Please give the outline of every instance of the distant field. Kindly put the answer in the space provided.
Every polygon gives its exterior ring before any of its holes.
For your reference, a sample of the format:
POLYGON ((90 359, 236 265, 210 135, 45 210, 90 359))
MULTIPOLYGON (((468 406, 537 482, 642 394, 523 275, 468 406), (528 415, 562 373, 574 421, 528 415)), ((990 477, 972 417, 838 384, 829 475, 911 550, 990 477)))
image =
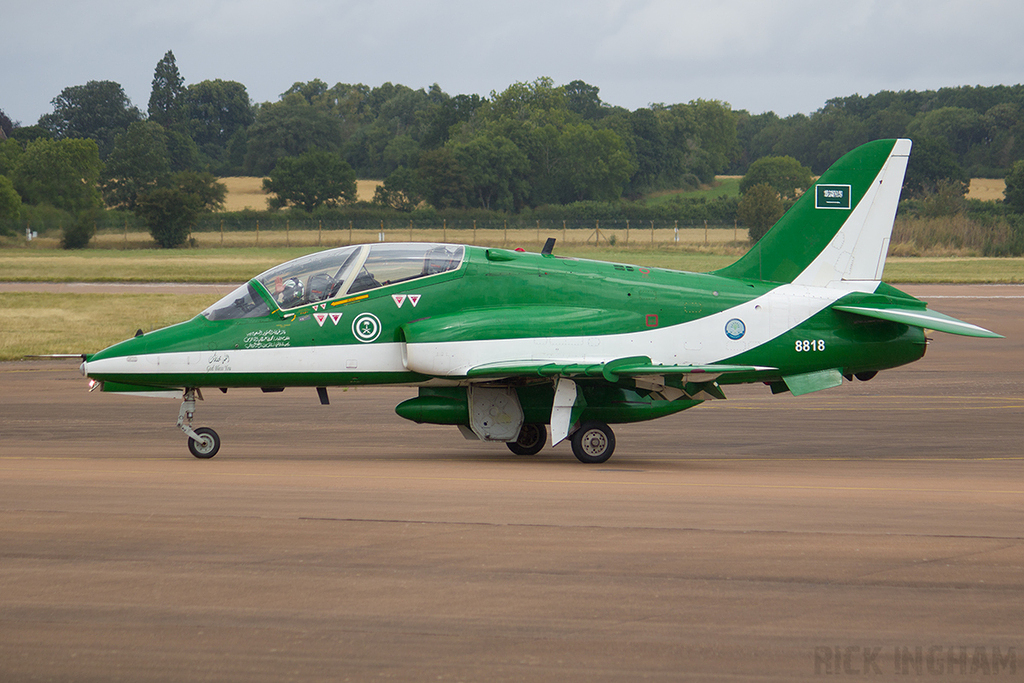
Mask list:
POLYGON ((975 178, 971 179, 967 198, 985 201, 1001 201, 1004 199, 1005 181, 1002 179, 988 179, 975 178))
MULTIPOLYGON (((263 178, 255 177, 226 177, 218 179, 228 187, 228 193, 225 204, 225 210, 230 212, 246 210, 267 211, 267 196, 262 189, 263 178)), ((742 176, 717 176, 714 185, 696 190, 666 190, 653 193, 644 198, 649 205, 657 205, 671 200, 676 197, 703 197, 709 200, 718 197, 739 197, 739 182, 742 176)), ((1005 182, 1001 179, 982 179, 976 178, 971 180, 968 198, 986 201, 1002 201, 1005 182)), ((360 201, 372 201, 376 188, 383 183, 378 180, 357 180, 357 196, 360 201)))
MULTIPOLYGON (((262 188, 263 177, 226 177, 218 179, 227 187, 228 192, 225 203, 224 210, 230 212, 249 210, 262 211, 267 210, 267 197, 262 188)), ((357 196, 360 201, 372 201, 376 188, 382 182, 377 180, 357 180, 357 196)))

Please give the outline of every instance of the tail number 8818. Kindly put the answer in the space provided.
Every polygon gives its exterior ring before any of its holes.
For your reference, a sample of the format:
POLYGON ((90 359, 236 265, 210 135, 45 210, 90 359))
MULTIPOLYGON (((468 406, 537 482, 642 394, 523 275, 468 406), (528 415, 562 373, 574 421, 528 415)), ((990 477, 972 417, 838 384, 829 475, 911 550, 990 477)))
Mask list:
POLYGON ((821 352, 825 350, 825 340, 821 339, 816 340, 795 340, 795 352, 812 352, 816 351, 821 352))

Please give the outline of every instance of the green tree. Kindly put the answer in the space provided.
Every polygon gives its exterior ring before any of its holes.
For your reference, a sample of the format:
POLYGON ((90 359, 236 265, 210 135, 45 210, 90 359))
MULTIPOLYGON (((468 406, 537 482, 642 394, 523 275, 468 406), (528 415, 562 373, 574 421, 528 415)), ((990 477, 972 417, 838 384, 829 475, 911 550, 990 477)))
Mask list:
POLYGON ((1017 213, 1024 213, 1024 159, 1015 163, 1005 178, 1004 202, 1012 207, 1013 211, 1017 213))
POLYGON ((146 222, 153 238, 163 248, 175 248, 185 245, 192 226, 199 215, 223 204, 226 188, 210 174, 185 171, 171 175, 165 183, 148 188, 139 194, 135 213, 146 222))
POLYGON ((0 175, 5 175, 9 178, 13 176, 17 163, 24 151, 23 145, 18 140, 9 139, 0 141, 0 175))
POLYGON ((101 187, 105 202, 112 207, 122 206, 131 211, 135 211, 139 193, 165 179, 171 172, 170 156, 168 152, 167 133, 160 124, 149 121, 133 123, 124 134, 118 136, 113 150, 108 157, 101 187))
POLYGON ((812 182, 812 174, 810 169, 802 165, 794 158, 787 156, 771 156, 759 159, 752 163, 749 169, 740 182, 739 191, 744 194, 753 187, 762 184, 768 184, 783 198, 795 198, 799 192, 808 189, 812 182))
POLYGON ((903 198, 921 198, 937 192, 941 181, 949 181, 959 187, 961 196, 965 195, 969 185, 969 178, 958 162, 945 139, 921 136, 915 139, 904 180, 903 189, 903 198))
POLYGON ((522 206, 527 187, 526 176, 531 166, 527 155, 509 139, 501 136, 481 135, 466 142, 454 145, 452 151, 463 170, 469 204, 480 208, 513 211, 522 206))
POLYGON ((15 125, 11 120, 4 112, 3 110, 0 110, 0 141, 8 139, 13 131, 15 125))
POLYGON ((14 128, 8 139, 19 141, 23 146, 32 141, 38 139, 53 139, 53 134, 45 128, 39 125, 23 126, 14 128))
POLYGON ((563 131, 559 141, 561 161, 560 170, 569 196, 563 198, 563 202, 591 200, 612 201, 620 198, 625 185, 635 168, 622 140, 617 134, 609 130, 596 131, 586 123, 574 126, 567 126, 563 131))
POLYGON ((399 167, 380 185, 376 188, 373 201, 376 204, 389 207, 399 211, 411 212, 423 201, 424 197, 422 190, 420 177, 408 167, 399 167))
POLYGON ((308 151, 317 150, 340 153, 343 144, 341 125, 337 118, 326 111, 308 105, 303 102, 300 106, 279 103, 261 107, 253 123, 246 132, 246 153, 243 166, 247 175, 267 175, 281 158, 298 156, 308 151))
POLYGON ((75 215, 84 210, 101 205, 98 183, 102 166, 96 142, 90 139, 70 139, 54 140, 40 139, 29 143, 19 159, 13 180, 16 189, 27 204, 47 204, 75 215))
POLYGON ((344 201, 354 201, 356 197, 356 175, 351 166, 338 155, 325 151, 313 150, 294 157, 284 157, 279 160, 267 179, 263 181, 264 190, 277 196, 269 201, 276 208, 293 205, 310 212, 321 206, 334 206, 344 201))
POLYGON ((416 172, 420 182, 419 186, 427 201, 437 209, 444 209, 468 206, 465 171, 448 146, 424 152, 420 157, 416 172))
POLYGON ((113 149, 116 135, 126 130, 130 124, 142 119, 142 112, 132 105, 120 84, 110 81, 90 81, 86 84, 65 88, 60 95, 52 100, 54 111, 41 117, 38 123, 56 139, 75 138, 88 138, 94 140, 98 147, 100 159, 104 159, 113 149))
POLYGON ((184 81, 178 70, 173 52, 169 50, 156 65, 148 107, 149 120, 165 126, 169 126, 178 122, 182 96, 185 91, 184 81))
POLYGON ((5 229, 14 224, 20 216, 22 202, 10 179, 4 175, 0 175, 0 233, 12 231, 5 229))
POLYGON ((907 133, 915 139, 922 138, 940 138, 946 141, 950 150, 960 158, 967 154, 970 147, 982 141, 985 133, 982 115, 972 109, 961 107, 940 107, 940 108, 918 114, 908 125, 907 133))
POLYGON ((66 249, 82 249, 86 247, 96 232, 96 225, 101 210, 97 207, 91 207, 78 213, 72 222, 63 228, 61 239, 61 248, 66 249))
POLYGON ((189 85, 181 98, 181 121, 192 137, 202 154, 206 156, 213 167, 222 167, 226 159, 228 143, 238 130, 252 125, 254 118, 253 110, 245 86, 238 82, 216 79, 189 85))
POLYGON ((420 143, 426 149, 434 149, 442 145, 450 139, 453 130, 460 124, 467 122, 472 116, 486 101, 478 95, 458 95, 450 97, 441 91, 436 84, 430 89, 430 103, 424 113, 423 119, 425 123, 423 134, 420 143))
POLYGON ((747 227, 751 243, 757 243, 764 235, 781 217, 785 211, 783 203, 777 189, 769 183, 759 183, 746 191, 740 199, 737 212, 740 222, 747 227))
POLYGON ((574 80, 563 87, 566 97, 568 108, 580 116, 583 120, 590 121, 601 119, 608 112, 599 96, 599 87, 588 84, 581 80, 574 80))

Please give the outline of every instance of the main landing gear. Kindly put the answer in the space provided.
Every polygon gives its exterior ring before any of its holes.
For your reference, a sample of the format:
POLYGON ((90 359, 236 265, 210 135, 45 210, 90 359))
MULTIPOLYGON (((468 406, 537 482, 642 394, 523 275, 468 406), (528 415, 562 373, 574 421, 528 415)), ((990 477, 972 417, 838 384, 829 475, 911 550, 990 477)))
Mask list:
POLYGON ((579 461, 588 464, 600 464, 605 462, 612 456, 615 446, 615 438, 611 429, 607 424, 597 421, 589 421, 582 424, 570 437, 573 453, 579 461))
POLYGON ((188 436, 188 447, 190 451, 196 458, 207 459, 214 457, 219 450, 221 442, 218 434, 212 429, 204 427, 193 429, 192 422, 195 410, 195 402, 197 394, 202 401, 202 394, 198 389, 186 387, 177 422, 177 426, 188 436))
MULTIPOLYGON (((570 437, 570 441, 574 455, 580 461, 587 464, 600 464, 606 462, 613 454, 616 442, 613 432, 607 424, 597 421, 589 421, 582 424, 570 437)), ((510 451, 518 455, 537 455, 547 442, 547 427, 543 424, 524 423, 517 440, 505 442, 510 451)))
POLYGON ((512 453, 519 455, 530 456, 535 455, 542 450, 547 440, 547 429, 544 424, 532 423, 524 423, 516 441, 512 441, 506 442, 506 445, 512 453))

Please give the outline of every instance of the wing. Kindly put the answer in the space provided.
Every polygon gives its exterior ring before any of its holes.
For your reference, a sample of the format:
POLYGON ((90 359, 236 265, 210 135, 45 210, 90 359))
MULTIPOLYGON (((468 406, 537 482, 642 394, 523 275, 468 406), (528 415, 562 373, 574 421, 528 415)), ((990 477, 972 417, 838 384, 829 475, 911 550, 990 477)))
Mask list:
POLYGON ((647 356, 637 356, 596 363, 589 362, 569 363, 540 360, 505 361, 478 365, 468 370, 466 376, 471 379, 487 379, 517 377, 534 377, 603 378, 612 383, 624 378, 635 378, 654 375, 669 376, 696 376, 689 379, 698 382, 708 382, 725 373, 746 373, 773 370, 777 368, 761 366, 719 364, 697 365, 655 365, 647 356))

